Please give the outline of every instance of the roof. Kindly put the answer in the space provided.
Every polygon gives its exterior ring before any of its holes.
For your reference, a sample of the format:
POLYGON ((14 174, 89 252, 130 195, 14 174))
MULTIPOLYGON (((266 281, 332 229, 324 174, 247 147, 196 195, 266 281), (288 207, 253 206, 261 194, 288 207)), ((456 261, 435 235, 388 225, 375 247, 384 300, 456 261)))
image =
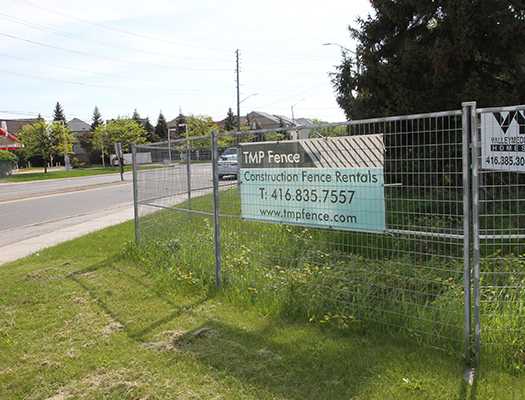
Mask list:
POLYGON ((176 128, 180 120, 183 119, 186 123, 186 116, 179 114, 177 117, 167 122, 167 127, 170 128, 176 128))
MULTIPOLYGON (((214 121, 214 123, 218 125, 220 128, 224 129, 225 127, 225 123, 227 119, 228 118, 224 118, 223 120, 218 121, 214 121)), ((247 117, 241 116, 240 119, 240 124, 241 126, 246 125, 248 125, 248 121, 247 117)), ((235 122, 237 121, 237 116, 234 116, 235 122)))
POLYGON ((288 127, 295 126, 292 120, 285 116, 279 115, 273 115, 265 112, 257 111, 251 111, 247 116, 252 129, 259 129, 264 128, 269 129, 283 127, 288 127))
POLYGON ((255 111, 253 111, 248 114, 248 118, 250 119, 255 118, 265 118, 273 122, 278 124, 280 123, 279 118, 275 116, 265 112, 255 111))
POLYGON ((90 132, 91 130, 91 126, 85 122, 77 118, 72 118, 67 124, 68 128, 73 132, 79 133, 82 132, 90 132))
POLYGON ((9 133, 4 129, 0 127, 0 150, 15 150, 21 148, 22 146, 18 139, 13 135, 9 133))
POLYGON ((313 120, 306 118, 296 118, 295 121, 296 124, 302 126, 310 126, 315 125, 313 120))
POLYGON ((274 115, 279 121, 280 123, 281 121, 285 124, 283 125, 295 125, 293 121, 289 118, 285 116, 281 115, 274 115))
POLYGON ((36 118, 32 118, 30 119, 0 119, 0 122, 5 121, 7 125, 7 131, 12 134, 17 134, 21 130, 23 126, 37 122, 39 120, 36 118))

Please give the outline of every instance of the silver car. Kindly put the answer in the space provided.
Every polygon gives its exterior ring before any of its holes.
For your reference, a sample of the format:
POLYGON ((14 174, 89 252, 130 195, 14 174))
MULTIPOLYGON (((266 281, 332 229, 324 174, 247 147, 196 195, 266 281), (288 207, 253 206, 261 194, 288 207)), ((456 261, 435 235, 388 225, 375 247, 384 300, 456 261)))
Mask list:
POLYGON ((225 150, 219 158, 217 164, 218 176, 220 180, 227 176, 231 176, 237 178, 239 173, 238 152, 237 148, 233 147, 225 150))

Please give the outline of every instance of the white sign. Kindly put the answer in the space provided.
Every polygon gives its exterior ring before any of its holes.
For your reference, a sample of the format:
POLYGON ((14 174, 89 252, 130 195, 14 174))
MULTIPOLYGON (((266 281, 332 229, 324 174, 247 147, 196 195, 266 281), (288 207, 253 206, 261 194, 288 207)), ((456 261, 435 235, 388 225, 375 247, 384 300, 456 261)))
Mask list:
POLYGON ((290 224, 329 229, 375 232, 383 232, 385 227, 384 172, 384 147, 382 135, 357 136, 277 142, 253 143, 242 143, 240 149, 241 212, 244 219, 290 224))
POLYGON ((525 172, 525 111, 498 112, 489 112, 481 114, 481 156, 482 159, 481 168, 489 170, 525 172))

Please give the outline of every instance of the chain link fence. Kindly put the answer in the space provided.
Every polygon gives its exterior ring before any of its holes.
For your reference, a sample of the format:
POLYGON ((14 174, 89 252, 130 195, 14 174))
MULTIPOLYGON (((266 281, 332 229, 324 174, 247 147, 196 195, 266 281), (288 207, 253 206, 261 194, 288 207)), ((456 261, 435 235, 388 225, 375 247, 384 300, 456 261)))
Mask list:
MULTIPOLYGON (((481 113, 473 103, 465 103, 462 110, 283 129, 214 134, 210 137, 185 138, 165 143, 135 146, 134 168, 137 241, 144 261, 154 268, 165 269, 174 280, 206 291, 223 285, 225 296, 235 302, 258 305, 265 313, 352 329, 402 334, 419 343, 425 343, 471 359, 479 356, 481 345, 486 354, 512 366, 524 361, 525 345, 523 337, 523 246, 525 218, 522 214, 523 179, 520 173, 480 171, 479 120, 481 113), (283 197, 276 213, 284 212, 287 189, 295 203, 307 204, 302 212, 315 212, 332 193, 333 185, 321 182, 315 184, 316 203, 306 201, 304 196, 313 197, 312 184, 291 187, 287 182, 265 182, 258 191, 248 192, 247 178, 239 168, 245 148, 270 145, 276 152, 289 146, 301 146, 310 150, 319 166, 381 168, 381 199, 372 195, 362 203, 366 209, 358 218, 380 212, 385 224, 381 230, 323 227, 292 220, 270 221, 248 217, 247 209, 260 214, 269 195, 283 197), (381 138, 380 157, 373 158, 379 145, 370 145, 372 137, 381 138), (307 129, 309 138, 291 140, 297 133, 307 129), (384 211, 374 205, 379 200, 383 203, 384 211)), ((353 192, 351 183, 346 183, 345 200, 353 192)))

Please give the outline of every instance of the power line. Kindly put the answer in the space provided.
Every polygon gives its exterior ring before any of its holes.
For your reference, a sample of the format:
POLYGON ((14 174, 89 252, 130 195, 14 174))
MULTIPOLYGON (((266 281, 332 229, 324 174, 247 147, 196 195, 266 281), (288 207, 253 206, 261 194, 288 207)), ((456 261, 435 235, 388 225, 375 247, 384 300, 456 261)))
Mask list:
MULTIPOLYGON (((61 65, 52 64, 48 63, 43 63, 39 61, 38 64, 41 66, 47 66, 53 68, 76 72, 98 76, 105 77, 123 77, 122 73, 113 73, 95 72, 84 69, 78 68, 74 68, 61 65)), ((30 59, 18 56, 10 55, 11 54, 0 53, 0 57, 4 57, 33 64, 34 64, 34 59, 30 59)), ((142 83, 148 85, 154 85, 158 84, 158 82, 143 80, 138 80, 133 77, 133 82, 138 83, 142 83)), ((187 92, 202 93, 202 90, 190 90, 187 92)), ((166 89, 163 87, 158 89, 166 89)))
POLYGON ((151 66, 173 70, 205 72, 218 72, 231 71, 231 69, 207 68, 195 68, 172 66, 174 65, 160 64, 146 63, 134 61, 123 60, 116 58, 98 55, 91 53, 75 49, 67 48, 50 44, 28 39, 13 35, 4 32, 0 32, 0 35, 11 39, 28 43, 34 45, 53 49, 93 58, 100 58, 115 62, 127 64, 134 63, 132 64, 151 66))
MULTIPOLYGON (((109 89, 124 89, 137 90, 137 87, 133 87, 110 85, 104 85, 100 84, 88 83, 77 81, 57 79, 56 78, 44 77, 33 75, 2 69, 0 69, 0 72, 16 76, 39 80, 68 84, 89 87, 109 89)), ((180 95, 195 95, 195 92, 189 92, 175 91, 165 90, 165 93, 170 93, 180 95)), ((152 89, 158 90, 158 88, 154 88, 152 89)))
POLYGON ((49 13, 63 16, 67 18, 74 19, 85 24, 86 24, 121 34, 144 39, 156 42, 164 42, 169 44, 187 47, 204 49, 206 50, 224 53, 226 49, 209 48, 200 46, 186 42, 182 42, 174 41, 162 38, 138 33, 106 25, 106 24, 94 22, 69 14, 39 6, 28 0, 19 0, 33 7, 49 13))
MULTIPOLYGON (((56 35, 70 39, 78 39, 78 35, 73 35, 75 34, 61 32, 56 30, 52 27, 40 24, 37 24, 0 12, 0 16, 4 19, 13 23, 22 25, 37 30, 44 32, 49 32, 56 35)), ((125 47, 113 45, 109 45, 108 43, 95 40, 89 38, 89 41, 103 47, 111 49, 118 49, 126 51, 131 51, 150 55, 159 56, 166 56, 166 53, 156 52, 147 50, 125 47)), ((200 59, 184 57, 185 60, 194 60, 203 61, 203 59, 200 59)), ((219 59, 222 61, 228 61, 225 59, 219 59)), ((218 60, 215 56, 213 60, 218 60)))

